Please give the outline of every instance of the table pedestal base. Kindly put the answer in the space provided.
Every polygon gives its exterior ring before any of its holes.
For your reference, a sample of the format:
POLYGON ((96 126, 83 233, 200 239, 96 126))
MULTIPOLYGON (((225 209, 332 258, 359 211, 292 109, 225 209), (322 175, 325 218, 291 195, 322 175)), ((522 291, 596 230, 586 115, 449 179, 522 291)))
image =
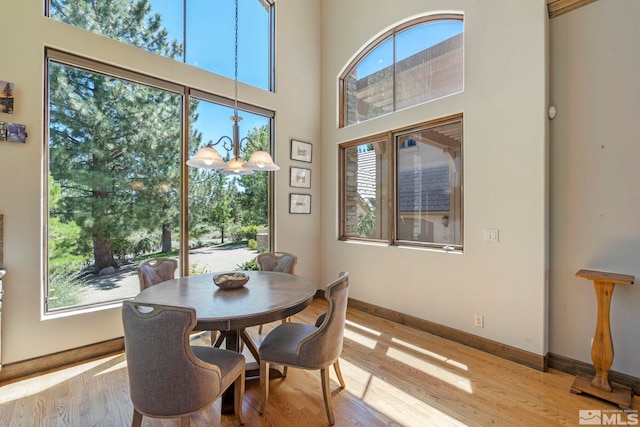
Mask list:
POLYGON ((632 388, 610 381, 611 391, 603 390, 592 385, 592 379, 578 374, 571 388, 571 393, 578 394, 585 393, 616 404, 622 409, 628 409, 631 407, 632 395, 632 388))
MULTIPOLYGON (((243 341, 256 361, 259 360, 259 352, 251 338, 244 329, 240 330, 222 331, 220 336, 214 345, 218 348, 224 340, 226 343, 226 349, 241 353, 242 351, 240 341, 243 341)), ((221 409, 222 414, 234 414, 234 386, 233 384, 222 394, 221 409)), ((259 379, 260 374, 259 363, 255 362, 247 362, 245 369, 245 380, 254 380, 259 379)), ((279 378, 283 377, 283 372, 275 366, 271 366, 269 370, 269 375, 270 379, 279 378)))

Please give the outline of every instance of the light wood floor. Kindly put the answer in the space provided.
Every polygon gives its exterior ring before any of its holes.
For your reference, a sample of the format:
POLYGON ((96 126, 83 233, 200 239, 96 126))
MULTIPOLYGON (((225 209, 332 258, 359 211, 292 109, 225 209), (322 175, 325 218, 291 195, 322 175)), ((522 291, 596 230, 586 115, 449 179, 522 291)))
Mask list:
MULTIPOLYGON (((579 410, 601 410, 618 411, 617 407, 594 398, 569 393, 574 376, 553 370, 543 373, 456 343, 349 308, 344 349, 340 362, 347 388, 340 390, 333 370, 331 374, 336 426, 536 426, 579 425, 579 410)), ((119 354, 32 378, 0 386, 0 426, 14 427, 57 426, 130 426, 132 407, 129 399, 125 356, 119 354)), ((326 426, 319 374, 314 371, 290 369, 287 378, 271 380, 269 401, 263 417, 258 414, 259 386, 257 379, 248 381, 243 408, 247 426, 326 426)), ((192 426, 236 426, 238 421, 232 416, 219 416, 219 400, 209 409, 192 417, 192 426)), ((322 301, 316 301, 309 307, 293 320, 311 323, 325 307, 322 301)), ((179 426, 178 420, 145 419, 142 426, 179 426)), ((640 406, 638 397, 634 397, 633 409, 638 410, 640 406)), ((258 342, 257 327, 250 332, 258 342)), ((265 327, 264 335, 277 323, 265 327)))

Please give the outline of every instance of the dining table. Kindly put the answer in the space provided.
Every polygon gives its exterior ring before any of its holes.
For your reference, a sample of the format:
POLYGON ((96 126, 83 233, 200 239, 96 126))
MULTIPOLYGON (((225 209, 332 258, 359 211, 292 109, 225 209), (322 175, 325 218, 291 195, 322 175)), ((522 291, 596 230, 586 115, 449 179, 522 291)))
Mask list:
MULTIPOLYGON (((259 376, 259 350, 246 331, 246 328, 284 319, 301 311, 311 304, 317 289, 312 282, 298 275, 269 271, 218 272, 182 277, 162 282, 141 291, 133 300, 137 302, 191 307, 195 309, 197 321, 195 331, 219 331, 224 339, 226 349, 238 352, 242 351, 241 340, 255 359, 256 363, 247 363, 247 379, 259 376), (223 289, 214 284, 213 278, 218 274, 243 273, 250 279, 244 286, 233 289, 223 289)), ((231 387, 222 397, 222 407, 223 413, 233 412, 233 391, 231 387)), ((269 373, 273 378, 280 374, 276 369, 269 373)))

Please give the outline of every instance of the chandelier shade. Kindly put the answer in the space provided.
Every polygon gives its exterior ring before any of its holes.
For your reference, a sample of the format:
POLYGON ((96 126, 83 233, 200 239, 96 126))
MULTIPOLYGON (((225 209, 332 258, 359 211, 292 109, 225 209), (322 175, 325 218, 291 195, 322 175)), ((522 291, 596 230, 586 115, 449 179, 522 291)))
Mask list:
POLYGON ((219 169, 226 168, 227 164, 222 160, 221 156, 217 150, 210 146, 205 146, 198 151, 195 156, 187 161, 187 165, 198 168, 207 169, 219 169))
POLYGON ((275 164, 270 154, 260 148, 251 155, 247 163, 247 167, 255 171, 276 171, 281 168, 275 164))

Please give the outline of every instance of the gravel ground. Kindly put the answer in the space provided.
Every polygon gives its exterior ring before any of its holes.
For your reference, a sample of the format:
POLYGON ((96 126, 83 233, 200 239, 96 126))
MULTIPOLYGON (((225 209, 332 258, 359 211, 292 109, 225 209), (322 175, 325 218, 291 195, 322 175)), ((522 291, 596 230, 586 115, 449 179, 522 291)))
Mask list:
MULTIPOLYGON (((139 291, 139 283, 135 264, 124 265, 112 275, 92 278, 88 287, 83 291, 80 304, 89 304, 102 301, 119 300, 135 296, 139 291)), ((210 272, 236 269, 238 265, 254 258, 257 254, 257 250, 250 250, 245 247, 241 248, 233 247, 221 248, 204 247, 189 251, 189 262, 199 271, 210 272)))

